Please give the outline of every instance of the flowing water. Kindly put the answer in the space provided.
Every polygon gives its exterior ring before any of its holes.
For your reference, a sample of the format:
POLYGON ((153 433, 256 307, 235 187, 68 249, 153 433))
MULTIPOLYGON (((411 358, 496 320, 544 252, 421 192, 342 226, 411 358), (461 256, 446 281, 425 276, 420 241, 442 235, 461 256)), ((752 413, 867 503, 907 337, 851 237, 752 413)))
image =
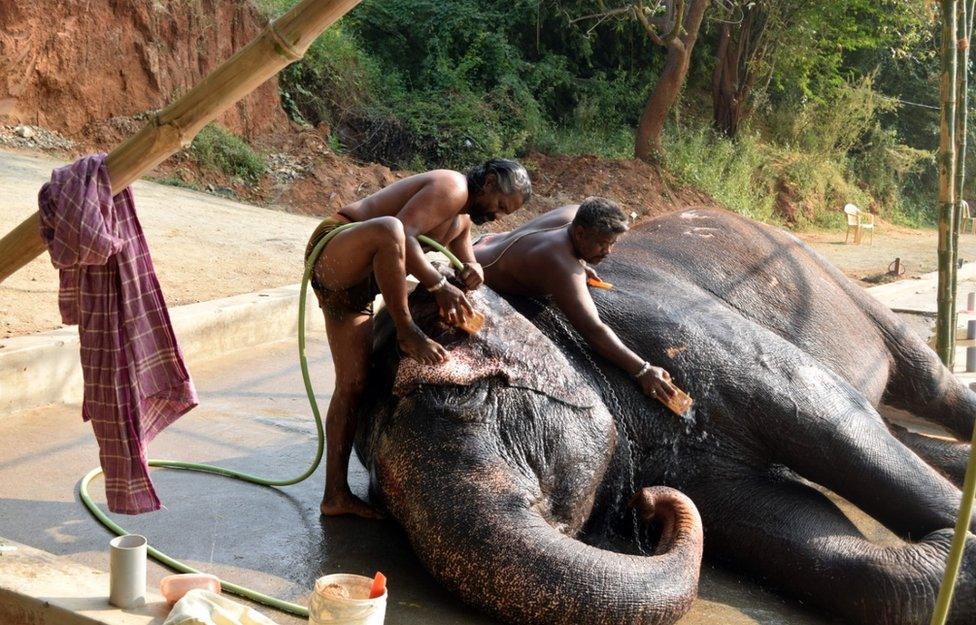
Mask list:
MULTIPOLYGON (((622 505, 627 505, 629 498, 637 492, 636 481, 636 464, 633 453, 635 436, 623 412, 620 401, 611 383, 591 355, 589 349, 584 340, 578 333, 562 316, 559 312, 537 299, 532 300, 546 312, 544 312, 566 336, 586 360, 601 382, 600 394, 616 423, 621 424, 620 433, 624 437, 623 454, 626 464, 627 488, 621 501, 622 505)), ((631 518, 635 543, 640 554, 645 555, 649 553, 643 544, 640 520, 636 508, 631 508, 628 513, 631 518)))

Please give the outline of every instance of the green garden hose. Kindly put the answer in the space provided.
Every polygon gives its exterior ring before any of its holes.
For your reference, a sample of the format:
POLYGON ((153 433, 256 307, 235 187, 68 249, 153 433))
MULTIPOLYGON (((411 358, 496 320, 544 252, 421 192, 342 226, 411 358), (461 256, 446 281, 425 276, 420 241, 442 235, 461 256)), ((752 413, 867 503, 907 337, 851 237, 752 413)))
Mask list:
MULTIPOLYGON (((148 466, 208 473, 240 480, 263 486, 287 486, 302 482, 315 472, 323 455, 325 438, 322 420, 311 383, 305 349, 305 313, 308 283, 316 260, 324 247, 334 236, 359 224, 351 223, 339 226, 322 238, 313 249, 305 265, 300 291, 298 321, 298 344, 300 365, 306 391, 317 429, 317 451, 309 468, 296 478, 274 480, 209 464, 157 459, 148 459, 148 466)), ((272 608, 304 618, 308 618, 308 608, 289 602, 226 581, 221 579, 222 590, 272 608)), ((92 499, 88 491, 89 483, 102 472, 101 468, 95 468, 88 472, 79 483, 79 495, 82 502, 92 515, 107 528, 118 535, 125 535, 127 531, 108 517, 92 499)), ((152 547, 148 547, 148 555, 165 566, 182 573, 199 573, 200 571, 152 547)), ((445 255, 456 269, 461 270, 463 266, 459 259, 441 244, 425 236, 417 236, 420 241, 445 255)))

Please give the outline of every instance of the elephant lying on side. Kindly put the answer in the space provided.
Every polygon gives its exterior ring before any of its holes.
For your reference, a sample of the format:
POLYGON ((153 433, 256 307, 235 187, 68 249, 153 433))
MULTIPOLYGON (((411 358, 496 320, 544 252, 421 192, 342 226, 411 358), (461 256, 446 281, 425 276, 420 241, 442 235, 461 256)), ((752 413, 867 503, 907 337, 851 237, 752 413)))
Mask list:
MULTIPOLYGON (((695 597, 704 526, 705 552, 755 575, 787 593, 857 623, 924 624, 930 618, 951 538, 969 446, 916 435, 887 425, 876 409, 883 400, 968 438, 976 415, 976 395, 957 381, 901 321, 792 235, 719 210, 691 210, 654 219, 625 235, 599 272, 617 288, 593 293, 602 317, 642 358, 665 367, 696 400, 696 412, 684 420, 642 396, 629 377, 591 356, 553 310, 540 302, 504 299, 484 288, 475 297, 489 321, 472 339, 438 323, 434 304, 419 293, 412 305, 423 328, 452 349, 451 363, 435 368, 398 360, 390 325, 379 324, 373 384, 361 414, 356 449, 373 476, 373 493, 405 528, 415 550, 433 575, 461 597, 511 623, 671 623, 681 617, 695 597), (899 546, 873 545, 812 482, 838 494, 905 539, 899 546)), ((970 535, 950 621, 976 623, 976 537, 970 535)))

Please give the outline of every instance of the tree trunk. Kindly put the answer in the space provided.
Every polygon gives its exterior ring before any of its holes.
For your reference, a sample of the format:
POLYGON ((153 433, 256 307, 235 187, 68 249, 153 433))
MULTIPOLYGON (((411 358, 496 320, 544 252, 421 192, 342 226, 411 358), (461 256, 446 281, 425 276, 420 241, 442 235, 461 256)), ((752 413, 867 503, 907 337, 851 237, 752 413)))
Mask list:
POLYGON ((660 139, 667 116, 679 95, 689 69, 692 50, 696 41, 704 13, 711 0, 685 0, 691 4, 682 23, 682 32, 668 39, 666 44, 667 54, 665 65, 657 83, 647 101, 637 128, 635 146, 635 156, 642 160, 649 161, 660 152, 660 139))
POLYGON ((712 87, 713 113, 715 126, 721 132, 730 137, 734 136, 738 125, 738 115, 733 84, 737 79, 735 75, 737 68, 732 62, 731 47, 731 27, 730 23, 723 23, 716 52, 716 66, 713 74, 712 87))
POLYGON ((759 9, 753 5, 746 9, 746 13, 737 33, 733 36, 732 25, 727 22, 723 24, 716 53, 716 66, 713 74, 712 91, 714 122, 717 129, 730 138, 735 138, 741 122, 748 113, 747 103, 754 83, 754 72, 750 66, 756 49, 756 31, 762 29, 761 22, 757 27, 756 16, 759 9))

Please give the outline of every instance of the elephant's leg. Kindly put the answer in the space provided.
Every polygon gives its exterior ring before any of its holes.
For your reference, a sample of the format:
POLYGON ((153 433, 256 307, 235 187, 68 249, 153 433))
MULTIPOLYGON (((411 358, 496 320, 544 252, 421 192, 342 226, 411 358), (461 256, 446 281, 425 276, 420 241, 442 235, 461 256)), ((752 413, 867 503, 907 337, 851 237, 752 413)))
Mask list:
MULTIPOLYGON (((861 625, 921 625, 928 623, 936 599, 951 540, 951 530, 938 530, 918 542, 884 548, 866 540, 840 510, 821 493, 794 480, 757 474, 750 474, 685 488, 698 504, 706 530, 707 554, 736 564, 799 598, 845 616, 844 620, 861 625)), ((949 623, 972 624, 976 618, 976 537, 970 535, 949 623)))
POLYGON ((766 421, 760 431, 761 438, 771 453, 771 462, 785 465, 807 479, 830 489, 853 503, 893 531, 903 536, 920 537, 938 529, 954 527, 961 500, 959 489, 892 435, 878 413, 852 388, 844 383, 831 386, 826 376, 817 378, 819 393, 807 387, 795 386, 787 402, 764 405, 766 421))
POLYGON ((950 441, 912 432, 902 427, 895 425, 890 425, 891 433, 900 441, 953 482, 956 486, 961 488, 964 478, 971 447, 968 443, 950 441))

